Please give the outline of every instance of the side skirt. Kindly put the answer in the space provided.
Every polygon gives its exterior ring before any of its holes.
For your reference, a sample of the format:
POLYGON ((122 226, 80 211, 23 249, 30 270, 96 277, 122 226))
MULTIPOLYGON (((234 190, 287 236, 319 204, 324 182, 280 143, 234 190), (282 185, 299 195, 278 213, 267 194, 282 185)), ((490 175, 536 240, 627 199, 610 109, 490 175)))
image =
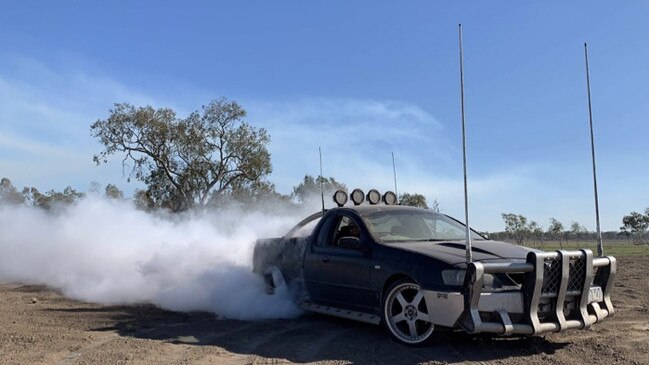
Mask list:
POLYGON ((330 315, 342 318, 349 319, 372 324, 379 325, 380 321, 380 317, 375 315, 359 312, 333 307, 315 304, 307 302, 303 302, 300 306, 302 310, 314 312, 327 315, 330 315))

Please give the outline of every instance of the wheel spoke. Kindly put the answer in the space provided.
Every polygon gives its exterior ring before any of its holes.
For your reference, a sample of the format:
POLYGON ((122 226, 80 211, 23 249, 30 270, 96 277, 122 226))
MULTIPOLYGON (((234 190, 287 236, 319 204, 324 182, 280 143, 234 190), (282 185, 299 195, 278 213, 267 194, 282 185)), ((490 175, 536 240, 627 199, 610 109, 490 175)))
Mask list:
POLYGON ((424 313, 420 311, 420 312, 417 313, 417 315, 416 319, 419 320, 427 322, 430 322, 430 318, 429 318, 428 314, 424 313))
POLYGON ((415 321, 407 321, 408 325, 411 338, 412 337, 417 337, 418 334, 417 333, 416 325, 415 321))
POLYGON ((402 312, 393 317, 394 323, 396 323, 400 322, 404 320, 406 320, 404 312, 402 312))
POLYGON ((413 300, 411 303, 412 304, 416 307, 418 307, 423 297, 423 295, 421 291, 418 291, 413 300))
POLYGON ((404 309, 408 303, 402 295, 402 293, 401 292, 396 295, 396 298, 404 309))

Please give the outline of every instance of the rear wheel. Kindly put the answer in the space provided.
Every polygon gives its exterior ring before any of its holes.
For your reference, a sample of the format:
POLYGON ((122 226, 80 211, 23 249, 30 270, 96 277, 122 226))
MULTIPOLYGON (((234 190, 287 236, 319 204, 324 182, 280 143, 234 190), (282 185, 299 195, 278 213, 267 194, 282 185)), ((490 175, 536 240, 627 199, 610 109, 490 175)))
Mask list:
POLYGON ((387 294, 384 298, 382 312, 383 322, 390 333, 397 341, 410 345, 418 345, 423 343, 430 338, 434 330, 434 326, 429 317, 423 293, 419 285, 409 281, 401 280, 391 285, 386 292, 387 294))
POLYGON ((276 290, 282 286, 286 284, 283 276, 281 272, 278 268, 274 266, 269 266, 264 272, 265 289, 267 293, 271 295, 275 294, 276 290))

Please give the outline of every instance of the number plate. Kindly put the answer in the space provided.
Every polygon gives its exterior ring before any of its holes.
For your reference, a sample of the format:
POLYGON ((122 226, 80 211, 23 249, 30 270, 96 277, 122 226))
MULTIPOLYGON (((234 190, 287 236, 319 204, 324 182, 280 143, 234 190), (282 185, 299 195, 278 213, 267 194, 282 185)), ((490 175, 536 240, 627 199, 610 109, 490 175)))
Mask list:
POLYGON ((596 302, 601 302, 603 299, 603 292, 601 288, 602 287, 590 287, 589 292, 588 299, 589 303, 596 302))

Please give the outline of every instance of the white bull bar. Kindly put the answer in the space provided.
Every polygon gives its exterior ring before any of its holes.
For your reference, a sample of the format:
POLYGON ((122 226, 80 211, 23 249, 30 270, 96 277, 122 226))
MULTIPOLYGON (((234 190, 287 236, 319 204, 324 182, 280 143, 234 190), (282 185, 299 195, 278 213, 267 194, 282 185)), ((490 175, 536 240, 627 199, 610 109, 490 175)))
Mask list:
POLYGON ((616 268, 616 259, 611 256, 593 258, 592 251, 585 249, 576 251, 530 252, 525 263, 487 263, 473 262, 468 264, 464 287, 464 311, 459 324, 469 333, 489 332, 504 335, 518 334, 533 335, 548 332, 557 332, 569 329, 584 329, 614 314, 614 309, 610 299, 616 268), (484 274, 524 274, 524 280, 519 291, 483 292, 484 274), (522 297, 522 314, 514 314, 514 321, 508 310, 507 302, 511 302, 512 294, 522 297), (602 298, 592 299, 590 289, 602 291, 602 298))

